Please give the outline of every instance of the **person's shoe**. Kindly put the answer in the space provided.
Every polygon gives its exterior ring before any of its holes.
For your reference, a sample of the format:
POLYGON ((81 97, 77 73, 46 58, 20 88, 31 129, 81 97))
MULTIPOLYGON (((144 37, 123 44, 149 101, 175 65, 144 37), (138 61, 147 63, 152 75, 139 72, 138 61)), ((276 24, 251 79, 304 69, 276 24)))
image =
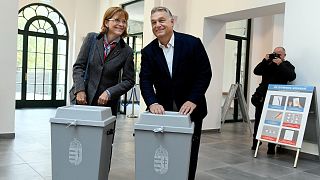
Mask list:
POLYGON ((268 148, 267 153, 269 155, 274 155, 275 153, 275 148, 268 148))
MULTIPOLYGON (((257 145, 258 141, 259 140, 254 139, 252 145, 251 150, 256 150, 257 145)), ((260 142, 259 145, 260 147, 262 144, 262 142, 260 142)))

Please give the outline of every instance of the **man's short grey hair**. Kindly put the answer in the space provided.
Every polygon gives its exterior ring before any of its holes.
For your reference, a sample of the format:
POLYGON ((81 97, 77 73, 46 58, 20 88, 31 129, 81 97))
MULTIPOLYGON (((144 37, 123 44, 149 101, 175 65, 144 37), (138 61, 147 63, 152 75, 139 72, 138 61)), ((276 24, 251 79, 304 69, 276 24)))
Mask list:
POLYGON ((285 52, 283 53, 286 54, 286 51, 284 47, 279 46, 275 48, 279 48, 283 50, 281 51, 285 52))
POLYGON ((158 7, 154 7, 151 11, 151 15, 152 15, 157 12, 166 12, 167 13, 169 17, 173 19, 173 16, 171 12, 168 8, 160 6, 158 7))

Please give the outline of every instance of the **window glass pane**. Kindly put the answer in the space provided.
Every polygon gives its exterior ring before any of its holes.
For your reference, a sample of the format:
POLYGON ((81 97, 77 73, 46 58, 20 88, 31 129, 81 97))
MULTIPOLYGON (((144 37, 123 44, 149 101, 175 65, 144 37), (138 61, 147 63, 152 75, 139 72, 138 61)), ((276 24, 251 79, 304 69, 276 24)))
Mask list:
POLYGON ((24 30, 25 26, 27 22, 27 20, 23 17, 19 17, 18 20, 18 29, 23 30, 24 30))
POLYGON ((59 15, 55 12, 50 12, 48 18, 52 20, 54 24, 58 24, 59 22, 59 15))
POLYGON ((65 80, 65 71, 63 70, 57 70, 57 84, 64 84, 65 80))
POLYGON ((23 13, 24 17, 29 20, 31 18, 37 15, 36 14, 36 13, 34 9, 32 8, 26 8, 23 13))
POLYGON ((50 34, 54 34, 53 28, 51 27, 48 29, 46 29, 46 33, 50 34))
POLYGON ((18 33, 17 40, 17 50, 22 50, 23 48, 23 35, 19 34, 18 33))
POLYGON ((130 17, 128 22, 128 26, 129 34, 133 34, 143 32, 144 11, 144 1, 140 1, 124 6, 125 10, 130 14, 130 17))
POLYGON ((38 29, 38 32, 43 33, 45 33, 45 30, 41 28, 42 29, 38 29))
POLYGON ((141 53, 136 53, 136 65, 135 63, 136 67, 136 72, 140 72, 141 56, 141 53))
POLYGON ((51 100, 52 99, 51 96, 52 96, 51 93, 51 85, 44 85, 44 100, 51 100))
POLYGON ((45 83, 44 82, 44 70, 42 69, 37 69, 36 72, 36 77, 35 77, 36 79, 36 83, 37 85, 45 83))
POLYGON ((37 20, 33 22, 30 26, 29 31, 32 31, 37 32, 39 28, 39 24, 37 20))
POLYGON ((34 100, 34 92, 35 88, 34 84, 31 84, 27 83, 27 90, 26 99, 29 100, 34 100))
POLYGON ((41 68, 42 70, 44 67, 44 62, 45 64, 44 58, 44 54, 42 53, 37 53, 37 57, 36 66, 37 69, 41 68))
POLYGON ((59 100, 64 100, 64 92, 65 94, 64 89, 64 85, 57 85, 56 95, 56 99, 59 100))
MULTIPOLYGON (((240 84, 244 84, 245 82, 245 77, 246 79, 245 75, 246 59, 246 47, 247 41, 245 40, 243 40, 242 43, 241 61, 240 76, 240 84)), ((244 87, 243 85, 242 88, 244 87)))
POLYGON ((38 31, 38 27, 37 29, 34 25, 30 25, 29 27, 29 31, 37 32, 38 31))
POLYGON ((48 9, 46 7, 42 6, 38 6, 36 10, 37 15, 39 15, 47 17, 48 15, 48 9))
POLYGON ((36 45, 37 49, 37 52, 41 52, 44 53, 45 49, 44 46, 45 48, 45 38, 39 37, 37 37, 37 47, 36 45))
POLYGON ((27 62, 28 63, 27 66, 29 68, 35 68, 36 57, 36 53, 28 53, 28 55, 27 59, 28 57, 27 62))
POLYGON ((129 45, 132 49, 133 47, 133 37, 129 37, 129 45))
POLYGON ((58 34, 60 35, 64 35, 66 32, 66 28, 64 24, 58 23, 60 24, 56 24, 56 26, 58 30, 58 34))
POLYGON ((22 67, 22 51, 17 51, 17 67, 22 67))
POLYGON ((32 36, 29 36, 28 39, 28 51, 31 52, 36 52, 36 37, 32 36))
POLYGON ((49 24, 47 21, 46 21, 43 28, 47 31, 50 27, 51 28, 50 22, 49 24))
POLYGON ((16 71, 16 83, 22 83, 22 68, 20 68, 18 67, 16 71))
POLYGON ((141 51, 142 47, 142 37, 138 37, 137 36, 136 40, 135 44, 136 43, 135 47, 135 51, 141 51))
POLYGON ((52 55, 50 54, 45 54, 45 69, 52 69, 52 55))
POLYGON ((43 85, 36 85, 35 88, 36 86, 35 100, 43 100, 43 85))
POLYGON ((27 72, 27 83, 32 84, 36 83, 35 82, 35 69, 29 69, 28 67, 27 72))
POLYGON ((66 56, 64 55, 58 55, 57 69, 60 69, 64 70, 65 69, 66 61, 66 56))
POLYGON ((52 84, 52 70, 45 70, 44 84, 52 84))
POLYGON ((21 100, 21 88, 22 90, 21 86, 22 88, 21 84, 17 83, 16 84, 16 92, 15 99, 17 100, 21 100))
POLYGON ((42 20, 38 20, 39 22, 39 28, 44 29, 44 24, 45 26, 46 21, 42 20))
POLYGON ((66 55, 66 40, 58 40, 58 54, 65 55, 66 55))
POLYGON ((48 53, 53 53, 53 39, 46 38, 45 48, 46 46, 45 52, 48 53))

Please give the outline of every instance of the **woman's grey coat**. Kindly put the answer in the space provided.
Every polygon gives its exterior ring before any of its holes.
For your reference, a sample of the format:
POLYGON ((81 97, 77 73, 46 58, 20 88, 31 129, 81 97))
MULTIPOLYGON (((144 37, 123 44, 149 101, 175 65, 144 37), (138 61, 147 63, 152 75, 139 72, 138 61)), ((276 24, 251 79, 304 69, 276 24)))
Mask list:
POLYGON ((88 77, 86 94, 87 96, 87 101, 89 105, 97 105, 96 99, 106 90, 110 91, 111 100, 118 100, 120 96, 127 92, 133 87, 135 83, 134 78, 134 71, 133 50, 121 39, 114 49, 110 53, 107 57, 106 62, 104 62, 104 52, 103 39, 103 35, 98 35, 98 37, 96 33, 89 33, 84 40, 79 53, 76 61, 73 68, 74 93, 85 90, 84 76, 84 72, 86 68, 87 63, 90 49, 90 39, 96 37, 95 45, 93 48, 93 59, 89 62, 88 77))

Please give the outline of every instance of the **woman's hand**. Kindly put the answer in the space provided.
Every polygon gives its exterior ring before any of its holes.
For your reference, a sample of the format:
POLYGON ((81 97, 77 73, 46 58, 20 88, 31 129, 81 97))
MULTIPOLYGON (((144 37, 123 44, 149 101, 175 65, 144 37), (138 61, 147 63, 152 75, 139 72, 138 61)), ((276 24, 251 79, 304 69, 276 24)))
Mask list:
POLYGON ((83 105, 87 104, 86 98, 86 94, 85 91, 79 91, 78 93, 77 91, 76 98, 77 104, 83 105))

